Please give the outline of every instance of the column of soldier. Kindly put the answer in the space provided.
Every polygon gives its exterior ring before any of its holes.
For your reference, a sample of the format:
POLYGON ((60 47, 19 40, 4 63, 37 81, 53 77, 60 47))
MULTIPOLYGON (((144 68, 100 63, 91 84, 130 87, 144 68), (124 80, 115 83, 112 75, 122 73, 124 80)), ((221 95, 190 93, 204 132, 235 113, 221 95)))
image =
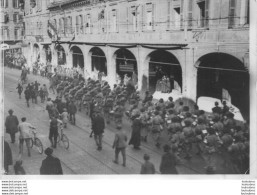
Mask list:
POLYGON ((135 90, 134 86, 128 85, 126 86, 122 84, 114 86, 112 91, 108 83, 90 79, 85 80, 81 77, 70 78, 63 76, 59 76, 57 88, 58 95, 55 101, 58 113, 62 113, 64 109, 70 112, 67 108, 70 102, 75 102, 79 110, 85 109, 87 114, 92 118, 95 113, 102 113, 108 124, 113 121, 117 127, 122 126, 124 118, 129 120, 132 124, 132 128, 137 127, 135 131, 139 131, 140 140, 133 144, 135 148, 139 148, 141 141, 147 142, 150 137, 154 142, 158 149, 163 141, 162 136, 168 135, 166 142, 176 150, 179 156, 189 160, 195 155, 200 155, 206 157, 208 164, 213 166, 215 155, 220 155, 224 161, 222 166, 232 168, 235 173, 243 173, 248 170, 249 162, 249 128, 247 123, 243 124, 239 124, 235 121, 233 113, 229 112, 229 108, 224 101, 221 108, 216 101, 213 109, 213 113, 207 114, 203 110, 199 110, 196 104, 192 110, 189 106, 184 105, 183 101, 174 103, 172 97, 165 103, 162 98, 158 102, 154 103, 153 98, 147 91, 143 100, 140 100, 139 92, 135 90), (65 99, 65 103, 62 103, 62 99, 65 99))
MULTIPOLYGON (((112 121, 117 127, 121 127, 124 119, 129 120, 132 124, 132 134, 136 135, 140 137, 137 141, 130 143, 138 150, 141 141, 145 142, 154 141, 155 145, 159 148, 161 144, 169 144, 178 155, 183 158, 189 160, 196 155, 205 157, 208 164, 215 166, 214 161, 215 155, 221 156, 223 160, 223 166, 232 168, 234 173, 244 173, 248 170, 249 164, 249 130, 248 123, 239 124, 235 121, 233 113, 229 112, 229 108, 224 101, 221 108, 216 101, 213 109, 213 113, 206 114, 203 110, 199 110, 196 104, 192 110, 189 106, 184 105, 183 101, 173 102, 172 96, 165 103, 162 98, 158 102, 154 103, 152 95, 147 91, 144 98, 140 100, 139 92, 135 90, 134 85, 115 85, 112 91, 108 82, 89 79, 85 80, 82 76, 73 78, 61 75, 57 75, 58 81, 56 89, 57 93, 57 97, 53 102, 49 97, 46 105, 54 105, 47 108, 50 117, 54 115, 58 116, 66 112, 75 119, 75 114, 78 108, 81 112, 82 108, 92 118, 96 112, 103 115, 108 124, 112 121), (167 135, 168 139, 161 139, 167 135), (73 110, 70 105, 73 104, 73 110)), ((27 103, 29 107, 29 96, 34 93, 39 94, 42 102, 47 98, 48 94, 45 84, 40 90, 36 81, 33 85, 28 85, 25 91, 25 97, 28 96, 27 103)), ((32 99, 36 100, 35 95, 32 95, 32 99)))

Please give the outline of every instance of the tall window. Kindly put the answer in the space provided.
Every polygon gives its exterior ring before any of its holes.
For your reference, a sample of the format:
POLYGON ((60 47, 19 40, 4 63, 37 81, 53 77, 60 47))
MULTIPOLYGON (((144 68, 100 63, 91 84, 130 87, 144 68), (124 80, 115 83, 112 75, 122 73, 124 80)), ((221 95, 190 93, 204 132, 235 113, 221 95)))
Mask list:
POLYGON ((67 19, 67 32, 69 33, 73 33, 72 24, 72 18, 70 15, 67 19))
POLYGON ((6 12, 4 15, 4 23, 8 23, 9 21, 9 16, 6 12))
POLYGON ((193 1, 191 0, 192 1, 188 1, 188 16, 187 20, 188 24, 188 29, 192 29, 193 25, 193 1))
POLYGON ((111 32, 117 32, 117 10, 115 9, 113 9, 111 13, 111 32))
POLYGON ((84 33, 83 22, 83 15, 80 15, 79 18, 80 32, 82 35, 84 33))
POLYGON ((6 8, 8 7, 8 0, 1 0, 1 7, 6 8))
POLYGON ((146 25, 145 23, 146 27, 146 30, 153 30, 154 14, 153 15, 154 7, 152 6, 155 6, 151 3, 147 3, 146 6, 146 25))
POLYGON ((19 8, 19 0, 13 0, 13 8, 19 8))
POLYGON ((4 30, 4 40, 9 40, 9 30, 10 29, 6 28, 4 30))
POLYGON ((19 29, 15 28, 14 31, 14 36, 15 40, 18 40, 19 38, 19 29))
POLYGON ((22 22, 23 20, 23 15, 19 15, 19 22, 22 22))
POLYGON ((249 0, 243 0, 245 1, 241 1, 241 5, 240 18, 240 23, 242 26, 249 25, 249 0))
POLYGON ((138 25, 137 16, 138 12, 137 11, 137 7, 133 6, 131 8, 132 22, 133 31, 137 31, 138 29, 138 25))
POLYGON ((13 16, 13 21, 14 23, 18 23, 19 21, 19 14, 18 13, 14 13, 13 16))
POLYGON ((90 14, 87 14, 86 17, 86 26, 85 24, 86 32, 87 34, 91 33, 91 18, 90 14))
POLYGON ((199 12, 199 16, 198 27, 202 28, 207 27, 209 27, 209 0, 204 0, 199 2, 198 1, 199 12))
POLYGON ((229 11, 228 22, 228 26, 229 28, 233 28, 235 26, 236 14, 236 0, 230 0, 229 3, 229 11))
POLYGON ((173 17, 174 16, 172 19, 172 27, 175 29, 179 29, 181 25, 180 24, 181 21, 180 16, 180 7, 175 7, 173 13, 174 13, 173 17))
POLYGON ((83 34, 83 16, 81 15, 77 16, 76 17, 76 33, 78 34, 80 34, 78 33, 83 34))

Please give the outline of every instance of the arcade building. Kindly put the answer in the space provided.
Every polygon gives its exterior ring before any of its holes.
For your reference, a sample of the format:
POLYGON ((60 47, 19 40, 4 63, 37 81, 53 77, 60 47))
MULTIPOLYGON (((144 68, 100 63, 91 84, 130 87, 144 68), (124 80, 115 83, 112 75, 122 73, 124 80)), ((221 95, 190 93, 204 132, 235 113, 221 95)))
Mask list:
POLYGON ((57 0, 37 1, 25 0, 25 8, 26 42, 28 46, 23 48, 23 52, 27 55, 29 65, 36 61, 44 63, 50 62, 54 66, 77 67, 83 70, 85 77, 96 72, 103 72, 112 87, 117 81, 117 77, 122 79, 126 76, 131 77, 134 73, 137 77, 138 88, 142 93, 148 89, 154 94, 158 82, 165 76, 169 85, 170 93, 176 92, 195 101, 202 96, 224 99, 224 94, 245 116, 249 116, 249 80, 251 71, 249 67, 249 0, 231 0, 104 0, 57 0))

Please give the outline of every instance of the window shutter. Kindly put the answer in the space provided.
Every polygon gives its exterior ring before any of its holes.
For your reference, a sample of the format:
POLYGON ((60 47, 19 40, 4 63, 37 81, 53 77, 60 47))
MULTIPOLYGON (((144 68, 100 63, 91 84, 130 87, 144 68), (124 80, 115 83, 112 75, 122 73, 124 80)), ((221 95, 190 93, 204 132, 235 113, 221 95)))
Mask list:
POLYGON ((8 1, 10 0, 5 0, 6 3, 5 4, 6 9, 8 6, 8 1))
POLYGON ((183 14, 184 8, 183 10, 184 6, 184 0, 181 0, 180 9, 180 28, 183 29, 184 27, 184 12, 183 14))
POLYGON ((79 16, 76 16, 76 33, 79 34, 79 16))
POLYGON ((209 25, 209 11, 210 5, 209 7, 210 1, 211 0, 205 0, 205 27, 207 27, 208 29, 209 25))
POLYGON ((15 8, 15 0, 13 0, 13 8, 15 8))
POLYGON ((79 16, 80 22, 79 20, 80 24, 79 22, 80 28, 79 26, 80 30, 80 33, 83 34, 84 30, 83 32, 84 28, 83 30, 83 15, 81 15, 79 16))
POLYGON ((152 30, 154 30, 155 22, 155 4, 152 4, 152 30))
POLYGON ((235 14, 236 9, 235 11, 236 5, 236 0, 230 0, 229 9, 229 28, 230 28, 234 27, 235 23, 235 18, 236 12, 235 14))
POLYGON ((188 29, 192 29, 193 25, 193 0, 189 0, 188 3, 188 20, 187 18, 188 22, 188 29))

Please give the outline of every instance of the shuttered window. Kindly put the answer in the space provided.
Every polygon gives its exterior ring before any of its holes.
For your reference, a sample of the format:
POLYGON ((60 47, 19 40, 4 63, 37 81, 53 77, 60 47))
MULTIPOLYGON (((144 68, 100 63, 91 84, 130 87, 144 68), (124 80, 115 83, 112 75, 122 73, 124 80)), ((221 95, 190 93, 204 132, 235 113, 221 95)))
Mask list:
POLYGON ((86 17, 86 33, 91 33, 91 18, 90 14, 87 14, 86 17))
POLYGON ((19 8, 19 0, 13 0, 13 8, 19 8))
POLYGON ((83 15, 80 15, 79 18, 80 29, 80 33, 83 34, 84 33, 83 22, 83 15))
POLYGON ((79 20, 79 16, 76 16, 76 33, 79 34, 79 26, 80 28, 79 20))
POLYGON ((146 5, 146 30, 153 30, 154 28, 154 4, 150 3, 149 3, 147 4, 146 5))
POLYGON ((228 21, 229 19, 228 23, 228 27, 230 28, 233 28, 235 25, 236 9, 236 0, 230 0, 229 3, 229 12, 228 21))
POLYGON ((8 0, 1 0, 1 7, 6 8, 8 7, 8 0))
POLYGON ((193 25, 193 0, 189 0, 191 1, 188 1, 188 20, 187 18, 188 22, 188 29, 192 29, 193 25))
POLYGON ((184 27, 184 12, 183 14, 184 10, 183 7, 184 9, 184 0, 181 0, 180 9, 180 28, 183 29, 184 27))
POLYGON ((209 26, 209 13, 210 5, 209 7, 210 1, 211 0, 205 0, 205 26, 204 27, 208 28, 209 26))
POLYGON ((197 3, 199 7, 199 14, 198 27, 203 28, 208 28, 209 26, 209 0, 204 0, 202 1, 198 1, 198 3, 197 3))

